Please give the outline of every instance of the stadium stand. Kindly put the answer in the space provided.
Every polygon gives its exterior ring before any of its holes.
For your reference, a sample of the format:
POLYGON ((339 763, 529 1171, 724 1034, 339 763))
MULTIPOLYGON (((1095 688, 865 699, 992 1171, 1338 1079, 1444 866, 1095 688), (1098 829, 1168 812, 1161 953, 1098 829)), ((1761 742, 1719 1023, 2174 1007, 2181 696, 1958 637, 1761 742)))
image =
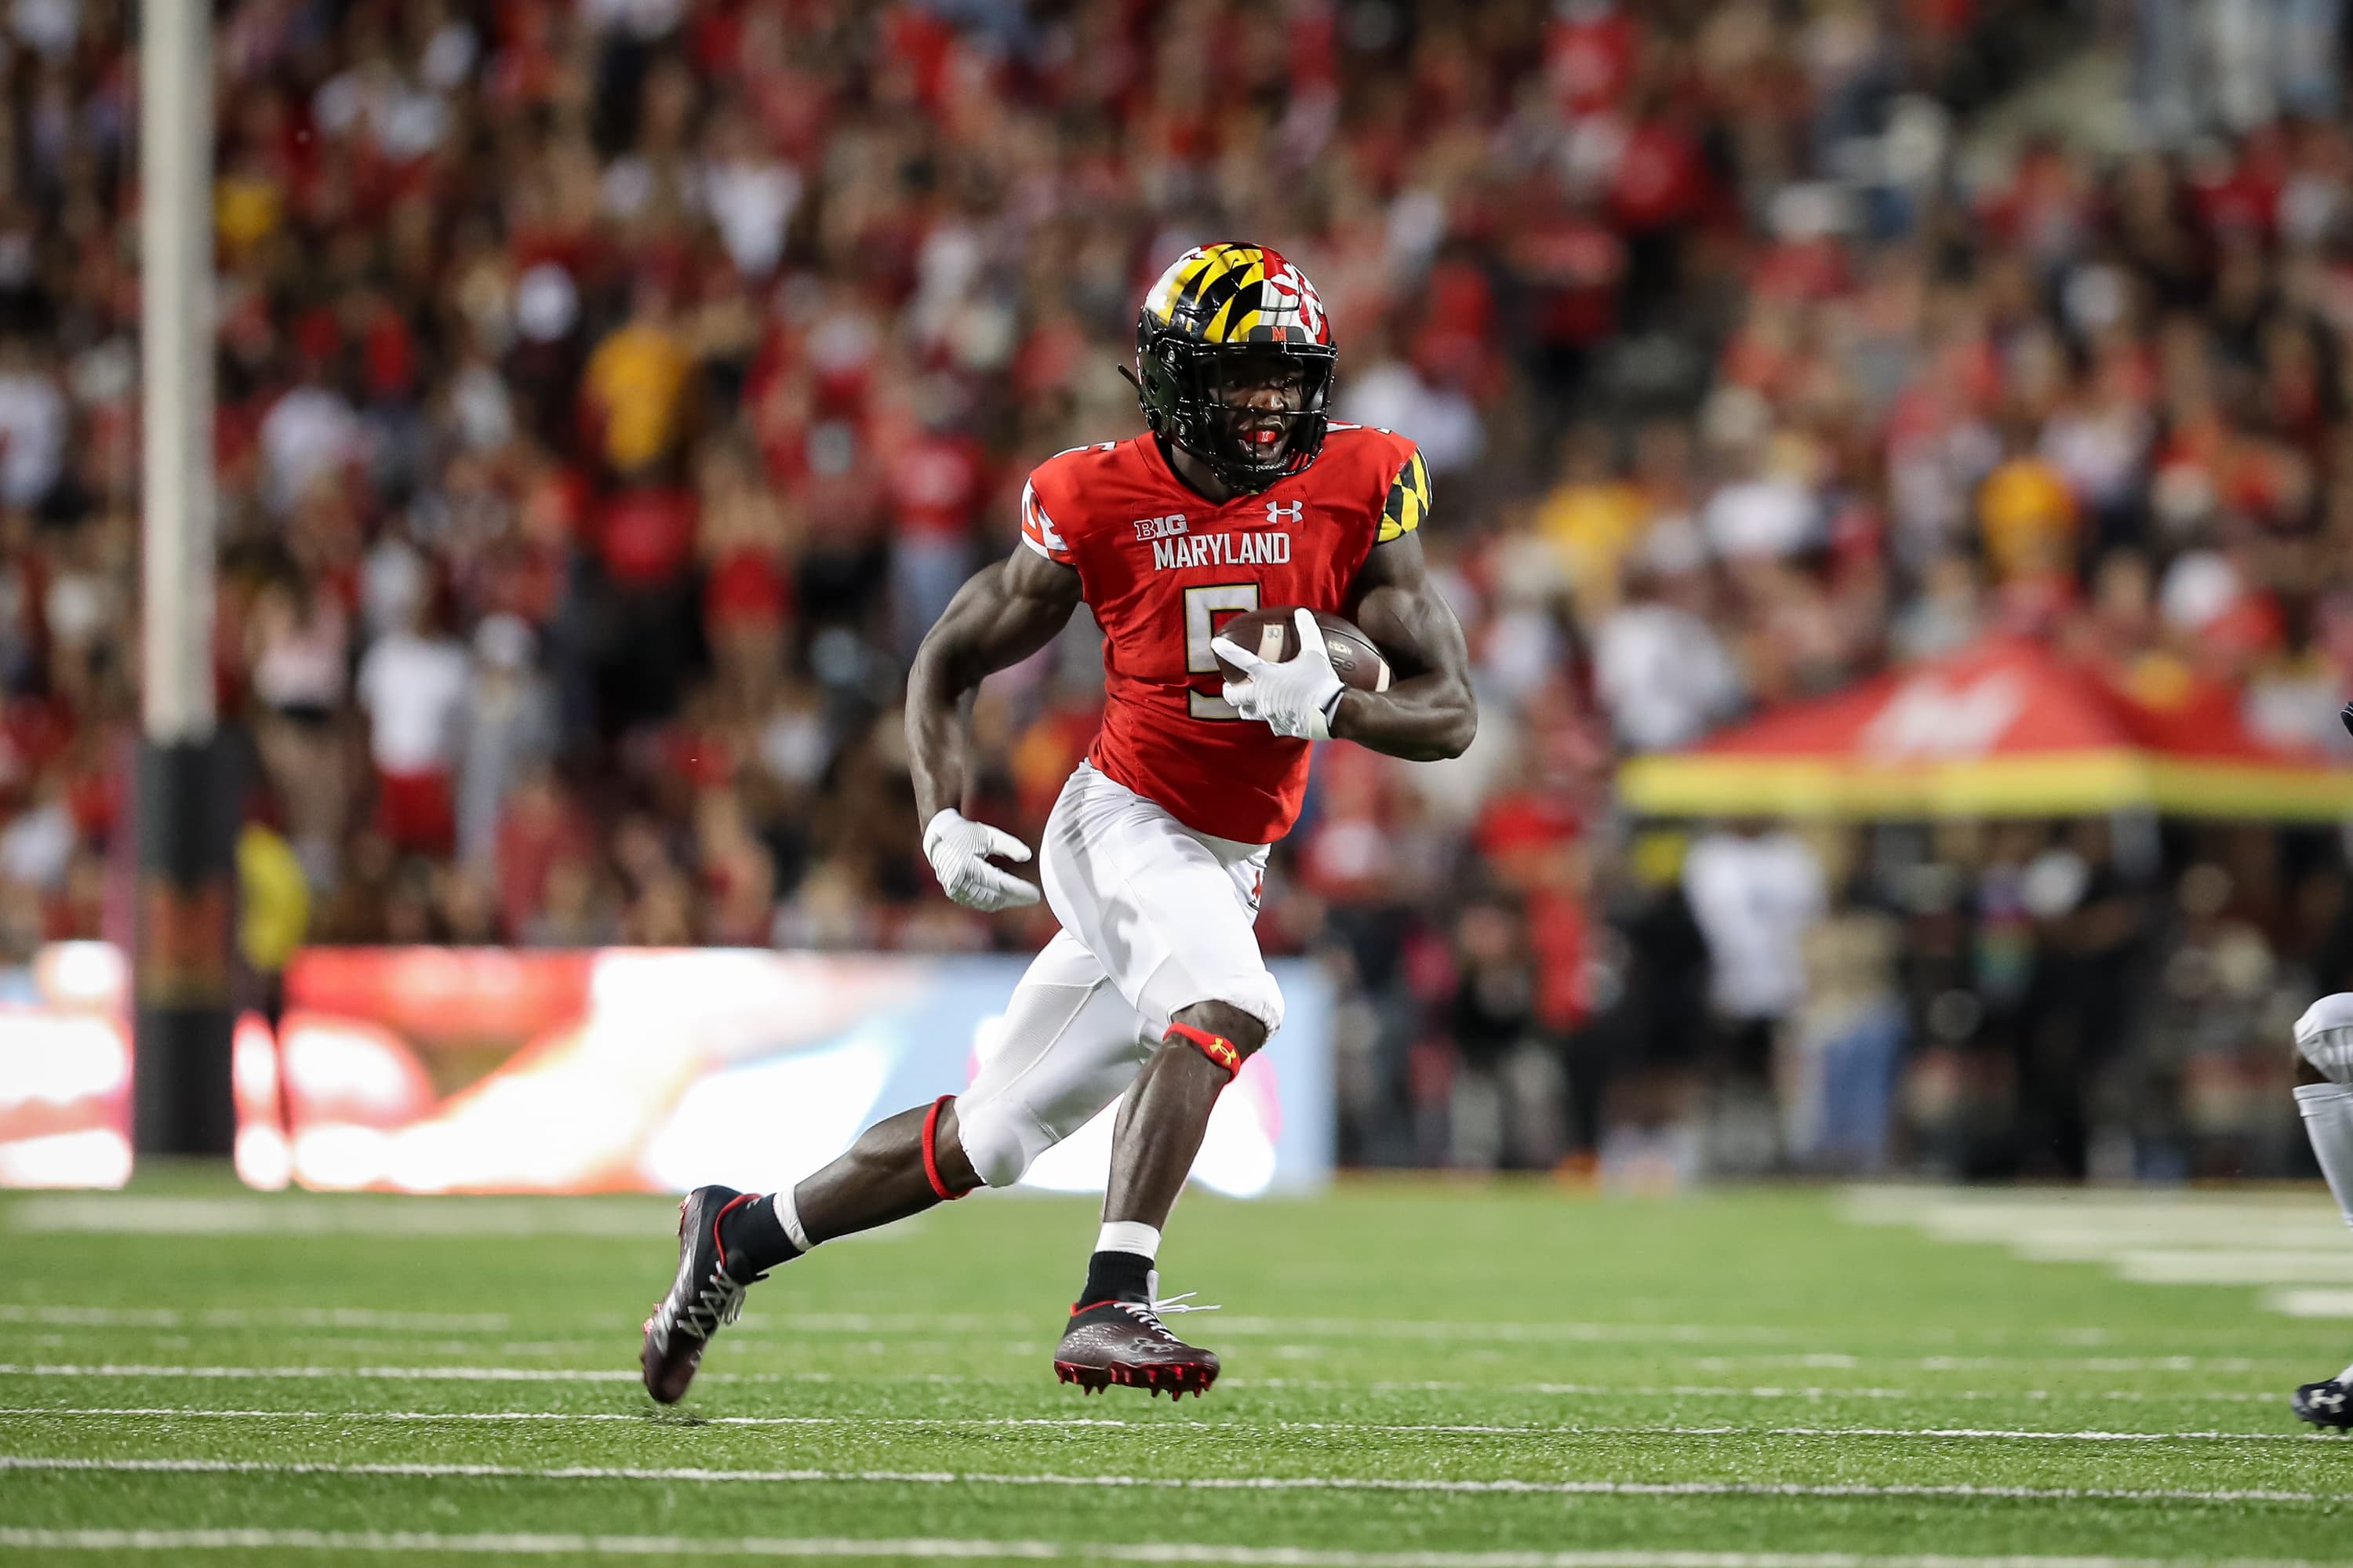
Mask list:
MULTIPOLYGON (((895 711, 904 659, 966 570, 1009 547, 1026 467, 1057 449, 1137 428, 1121 362, 1142 285, 1182 245, 1230 234, 1278 242, 1319 281, 1342 346, 1342 411, 1419 439, 1439 493, 1429 540, 1479 658, 1484 724, 1468 758, 1422 769, 1335 747, 1269 892, 1263 935, 1341 973, 1343 1157, 1360 1163, 1599 1164, 1628 1180, 1740 1160, 1742 1117, 1770 1116, 1798 1164, 1876 1169, 1901 1118, 1913 1160, 1967 1173, 2115 1170, 2097 1128, 2130 1123, 2183 1171, 2291 1160, 2280 1040, 2302 994, 2353 985, 2353 916, 2333 832, 2094 820, 1772 833, 1641 825, 1613 804, 1612 767, 1629 750, 1688 747, 1739 716, 2002 632, 2030 637, 2152 703, 2221 690, 2267 736, 2342 748, 2332 715, 2353 674, 2353 224, 2337 5, 2039 6, 1989 0, 1204 4, 682 0, 238 0, 220 9, 220 692, 254 742, 253 822, 300 859, 313 941, 1027 948, 1050 929, 1043 910, 985 921, 936 897, 918 851, 895 711), (1775 961, 1810 984, 1743 989, 1741 903, 1760 891, 1821 916, 1775 961), (2105 84, 2076 122, 2031 112, 2053 70, 2105 84), (1815 1076, 1762 1087, 1760 1042, 1778 1034, 1815 1076), (1716 1107, 1704 1146, 1687 1135, 1694 1095, 1716 1107)), ((0 160, 0 947, 121 929, 121 755, 134 712, 136 298, 123 21, 113 5, 9 7, 0 160)), ((989 818, 1031 836, 1092 731, 1101 682, 1085 627, 990 689, 976 715, 989 818)))

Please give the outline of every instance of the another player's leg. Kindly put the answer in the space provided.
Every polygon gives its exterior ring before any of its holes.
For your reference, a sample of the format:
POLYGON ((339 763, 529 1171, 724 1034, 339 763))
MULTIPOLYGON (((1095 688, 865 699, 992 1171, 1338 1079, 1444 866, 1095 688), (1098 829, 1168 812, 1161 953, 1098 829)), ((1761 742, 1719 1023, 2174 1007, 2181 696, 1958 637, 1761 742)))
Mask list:
POLYGON ((670 1292, 647 1323, 641 1357, 647 1388, 662 1404, 683 1397, 712 1337, 739 1314, 746 1287, 822 1242, 896 1222, 984 1185, 1010 1186, 1039 1154, 1092 1118, 1125 1086, 1142 1053, 1135 1016, 1082 947, 1060 934, 1033 961, 1008 1005, 1000 1048, 965 1093, 904 1110, 868 1128, 847 1152, 788 1190, 754 1195, 718 1185, 695 1189, 681 1205, 679 1271, 670 1292))
POLYGON ((1162 1043, 1129 1088, 1118 1118, 1103 1211, 1104 1221, 1084 1284, 1055 1356, 1058 1377, 1094 1392, 1115 1383, 1171 1393, 1205 1393, 1220 1370, 1216 1353, 1187 1343, 1167 1329, 1155 1303, 1157 1248, 1166 1219, 1189 1174, 1220 1093, 1267 1037, 1266 1024, 1234 1005, 1208 1001, 1177 1011, 1162 1043))
MULTIPOLYGON (((2297 1022, 2298 1083, 2294 1091, 2304 1124, 2318 1162, 2349 1228, 2353 1226, 2353 993, 2337 993, 2316 1001, 2297 1022)), ((2292 1397, 2292 1407, 2300 1419, 2326 1428, 2353 1429, 2353 1365, 2332 1377, 2299 1387, 2292 1397)))

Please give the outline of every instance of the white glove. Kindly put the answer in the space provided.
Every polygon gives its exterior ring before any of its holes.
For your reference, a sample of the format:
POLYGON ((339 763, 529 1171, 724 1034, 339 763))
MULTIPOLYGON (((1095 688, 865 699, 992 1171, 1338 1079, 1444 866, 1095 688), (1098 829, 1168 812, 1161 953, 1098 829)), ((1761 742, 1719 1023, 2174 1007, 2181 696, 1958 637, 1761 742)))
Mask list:
POLYGON ((1018 839, 993 826, 971 821, 951 807, 936 813, 925 829, 923 847, 944 892, 954 902, 987 913, 1039 902, 1039 888, 990 863, 991 855, 1018 863, 1029 861, 1032 852, 1018 839))
POLYGON ((1277 735, 1321 741, 1331 737, 1330 723, 1345 688, 1333 667, 1324 637, 1312 611, 1302 607, 1294 615, 1301 647, 1293 659, 1271 663, 1221 635, 1210 643, 1213 652, 1243 673, 1243 679, 1225 683, 1222 696, 1243 718, 1262 721, 1277 735))

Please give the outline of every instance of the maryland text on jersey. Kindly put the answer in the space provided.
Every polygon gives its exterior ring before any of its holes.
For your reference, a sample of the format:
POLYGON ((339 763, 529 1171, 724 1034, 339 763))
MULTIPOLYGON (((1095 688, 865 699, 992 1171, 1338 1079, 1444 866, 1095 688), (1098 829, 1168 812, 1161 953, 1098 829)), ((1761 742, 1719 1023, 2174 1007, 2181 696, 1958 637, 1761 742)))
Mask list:
POLYGON ((1184 569, 1205 566, 1253 566, 1287 564, 1292 558, 1292 535, 1286 532, 1261 532, 1207 534, 1155 541, 1152 546, 1153 566, 1157 570, 1184 569))

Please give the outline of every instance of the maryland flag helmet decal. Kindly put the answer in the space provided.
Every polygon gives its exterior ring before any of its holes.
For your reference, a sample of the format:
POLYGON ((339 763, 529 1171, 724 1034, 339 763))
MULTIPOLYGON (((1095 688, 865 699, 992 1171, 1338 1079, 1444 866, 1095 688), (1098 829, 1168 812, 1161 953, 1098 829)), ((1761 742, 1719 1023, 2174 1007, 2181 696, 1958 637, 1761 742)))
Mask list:
POLYGON ((1315 288, 1297 267, 1271 248, 1222 241, 1185 251, 1162 273, 1146 295, 1138 321, 1135 381, 1147 421, 1156 435, 1199 458, 1229 486, 1241 492, 1257 492, 1312 464, 1323 442, 1336 358, 1328 319, 1315 288), (1296 402, 1279 415, 1288 429, 1272 451, 1251 447, 1235 436, 1233 426, 1240 391, 1273 382, 1296 402))
POLYGON ((1211 344, 1332 344, 1328 321, 1315 289, 1300 270, 1275 250, 1246 244, 1219 243, 1187 250, 1165 271, 1145 298, 1145 317, 1191 342, 1211 344))

